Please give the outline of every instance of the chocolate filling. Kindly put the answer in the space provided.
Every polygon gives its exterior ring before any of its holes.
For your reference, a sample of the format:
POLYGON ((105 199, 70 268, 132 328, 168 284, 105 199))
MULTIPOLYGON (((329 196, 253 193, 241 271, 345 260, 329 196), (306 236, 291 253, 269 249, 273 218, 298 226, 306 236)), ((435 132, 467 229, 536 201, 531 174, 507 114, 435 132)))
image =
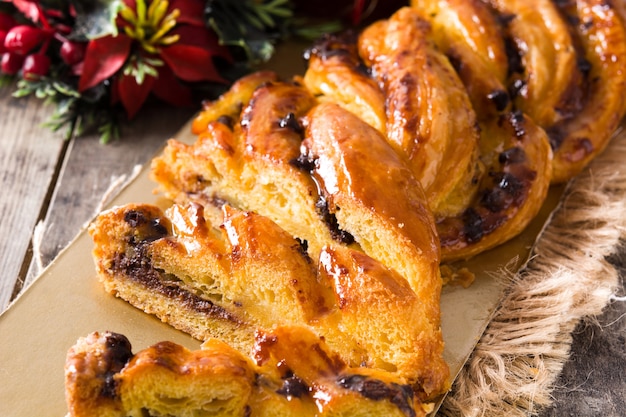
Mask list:
POLYGON ((218 117, 217 122, 218 122, 226 126, 232 131, 234 130, 235 125, 235 121, 233 117, 226 115, 222 115, 218 117))
POLYGON ((348 245, 354 243, 355 241, 354 237, 348 232, 340 228, 335 214, 331 212, 327 200, 322 194, 322 190, 320 184, 316 181, 314 176, 312 175, 316 167, 316 163, 315 158, 311 157, 308 153, 303 152, 296 158, 288 162, 296 168, 311 175, 318 187, 319 198, 315 205, 317 213, 322 219, 328 228, 333 239, 337 241, 348 245))
MULTIPOLYGON (((128 248, 125 253, 118 253, 114 256, 112 269, 122 274, 133 281, 155 292, 175 300, 187 308, 210 317, 230 321, 236 323, 241 323, 240 319, 223 308, 180 287, 179 282, 161 271, 154 268, 147 252, 147 248, 151 241, 156 239, 155 235, 148 234, 148 239, 137 241, 134 235, 128 238, 128 248)), ((146 222, 140 224, 154 224, 153 220, 146 222)))
POLYGON ((408 385, 400 385, 395 383, 387 384, 382 381, 361 375, 351 375, 342 377, 337 381, 338 385, 344 388, 358 393, 364 397, 375 401, 388 400, 400 409, 403 413, 409 417, 414 417, 416 414, 412 406, 412 402, 414 395, 413 389, 408 385))
POLYGON ((321 196, 320 197, 315 206, 318 214, 323 220, 327 226, 333 239, 339 242, 349 245, 355 242, 354 237, 348 232, 340 228, 335 214, 330 212, 327 200, 321 196))
POLYGON ((507 92, 503 90, 494 90, 486 96, 490 101, 494 103, 497 111, 501 111, 505 110, 510 100, 509 96, 507 92))
POLYGON ((115 374, 119 373, 133 356, 130 343, 126 337, 120 334, 114 333, 106 333, 105 349, 102 358, 105 362, 106 371, 102 377, 104 381, 100 393, 101 396, 109 398, 117 398, 117 382, 114 378, 115 374))
POLYGON ((292 373, 290 373, 284 378, 282 387, 277 390, 277 393, 286 397, 290 397, 299 398, 309 393, 309 388, 304 381, 292 373))

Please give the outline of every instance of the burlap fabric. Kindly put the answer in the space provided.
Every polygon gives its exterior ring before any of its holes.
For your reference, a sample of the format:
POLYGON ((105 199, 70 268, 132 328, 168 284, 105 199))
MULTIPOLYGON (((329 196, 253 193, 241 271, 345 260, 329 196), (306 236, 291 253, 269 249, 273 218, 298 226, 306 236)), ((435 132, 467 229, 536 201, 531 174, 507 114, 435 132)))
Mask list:
POLYGON ((620 129, 606 151, 593 162, 590 167, 568 185, 561 203, 538 240, 531 259, 526 268, 516 274, 500 277, 509 280, 506 291, 500 305, 472 355, 460 373, 438 414, 444 416, 530 416, 551 403, 550 394, 569 354, 572 339, 571 333, 583 317, 598 315, 618 288, 618 271, 605 259, 617 250, 626 233, 626 130, 620 129))

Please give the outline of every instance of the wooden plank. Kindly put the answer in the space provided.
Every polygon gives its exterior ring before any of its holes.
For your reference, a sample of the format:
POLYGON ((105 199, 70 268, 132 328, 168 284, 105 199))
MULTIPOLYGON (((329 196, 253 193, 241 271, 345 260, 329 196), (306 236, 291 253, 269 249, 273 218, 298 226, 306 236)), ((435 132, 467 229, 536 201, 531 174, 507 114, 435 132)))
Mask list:
POLYGON ((86 225, 96 213, 105 195, 112 185, 132 175, 133 169, 147 163, 164 144, 166 140, 173 136, 193 115, 197 109, 179 109, 161 106, 153 106, 142 110, 138 118, 131 123, 122 126, 122 139, 105 145, 99 143, 99 138, 95 135, 73 139, 66 155, 47 214, 43 223, 40 243, 28 271, 26 282, 30 283, 39 273, 41 268, 49 264, 56 256, 86 225))
POLYGON ((0 188, 3 194, 0 200, 0 269, 2 276, 0 283, 0 312, 4 309, 8 304, 28 253, 31 234, 44 205, 57 166, 57 162, 66 145, 60 134, 54 134, 48 129, 41 126, 53 111, 52 107, 43 105, 41 100, 28 98, 16 99, 11 97, 12 86, 0 88, 0 188))

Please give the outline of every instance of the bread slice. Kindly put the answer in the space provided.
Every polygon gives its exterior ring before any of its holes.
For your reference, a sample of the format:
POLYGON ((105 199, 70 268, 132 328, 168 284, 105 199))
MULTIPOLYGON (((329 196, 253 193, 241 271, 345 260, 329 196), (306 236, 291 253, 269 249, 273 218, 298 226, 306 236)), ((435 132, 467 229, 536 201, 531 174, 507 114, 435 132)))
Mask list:
POLYGON ((443 345, 437 314, 434 318, 426 307, 439 300, 439 293, 434 290, 429 294, 431 299, 420 298, 403 277, 361 252, 339 245, 323 247, 319 260, 311 259, 298 241, 267 218, 254 213, 223 207, 223 223, 216 225, 208 224, 201 205, 173 206, 164 213, 157 207, 144 204, 130 204, 101 213, 89 229, 95 244, 94 255, 100 279, 108 291, 202 341, 217 337, 245 354, 252 354, 255 333, 260 330, 271 330, 278 326, 304 326, 320 337, 350 366, 364 366, 391 372, 428 396, 438 395, 448 386, 448 369, 442 358, 443 345))
MULTIPOLYGON (((238 98, 242 105, 236 114, 227 113, 221 118, 218 110, 224 107, 223 100, 232 101, 231 95, 247 89, 237 86, 219 100, 207 106, 193 122, 199 138, 194 145, 187 145, 171 139, 161 155, 153 160, 151 175, 166 196, 178 202, 195 201, 206 205, 220 205, 226 202, 238 208, 257 212, 270 218, 294 236, 306 242, 313 256, 317 256, 323 245, 334 242, 330 230, 316 208, 318 193, 316 185, 309 175, 298 167, 296 160, 300 154, 301 128, 298 121, 315 103, 315 99, 303 86, 292 82, 268 82, 259 86, 249 98, 245 93, 238 98)), ((257 85, 259 76, 253 75, 239 83, 257 85)))
MULTIPOLYGON (((305 243, 312 258, 317 259, 323 247, 339 243, 356 247, 407 278, 412 287, 419 295, 428 288, 438 295, 440 288, 438 268, 440 257, 437 233, 421 186, 403 161, 378 131, 351 113, 332 103, 316 103, 304 87, 296 83, 266 83, 258 88, 242 111, 238 124, 231 127, 219 121, 206 123, 206 117, 199 115, 206 127, 193 146, 170 140, 162 155, 153 160, 152 176, 166 196, 178 202, 195 201, 205 205, 224 203, 268 217, 289 233, 305 243), (333 175, 337 173, 347 179, 334 184, 322 178, 324 174, 333 175), (316 151, 323 148, 329 151, 336 148, 340 150, 327 157, 316 151), (351 188, 351 183, 358 183, 359 189, 351 188), (315 166, 322 161, 325 168, 315 166), (345 138, 350 145, 342 145, 345 138)), ((425 294, 424 300, 434 299, 427 315, 438 322, 438 299, 425 294)), ((222 107, 218 100, 214 106, 222 107)))
POLYGON ((400 383, 388 372, 349 367, 329 349, 323 341, 304 328, 298 327, 281 327, 270 333, 259 333, 256 342, 256 363, 222 342, 215 340, 206 341, 201 350, 191 351, 177 344, 165 340, 133 354, 129 340, 122 335, 108 332, 91 334, 78 340, 68 353, 65 367, 66 395, 70 417, 110 417, 175 416, 182 417, 215 416, 234 417, 238 416, 281 417, 320 416, 371 417, 375 416, 420 417, 432 409, 432 404, 425 403, 413 392, 411 387, 400 383))

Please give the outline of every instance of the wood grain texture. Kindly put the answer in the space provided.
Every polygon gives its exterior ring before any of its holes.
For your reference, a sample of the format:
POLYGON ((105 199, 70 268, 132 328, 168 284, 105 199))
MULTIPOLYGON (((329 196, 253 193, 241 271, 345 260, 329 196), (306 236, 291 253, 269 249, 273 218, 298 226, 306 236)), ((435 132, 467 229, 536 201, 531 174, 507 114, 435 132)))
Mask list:
POLYGON ((0 200, 0 267, 3 277, 0 281, 0 312, 8 305, 10 298, 28 252, 32 231, 45 204, 48 191, 52 181, 59 157, 66 145, 60 134, 54 134, 48 129, 41 126, 50 115, 53 109, 42 104, 41 100, 29 99, 16 99, 11 97, 12 87, 0 88, 0 155, 0 189, 2 193, 0 200))
POLYGON ((144 108, 136 120, 122 126, 122 139, 102 145, 96 135, 72 139, 61 170, 48 211, 42 225, 41 241, 26 276, 26 284, 30 283, 39 273, 41 268, 49 264, 56 256, 86 225, 96 214, 107 192, 113 184, 131 176, 134 168, 146 164, 164 144, 166 140, 173 136, 193 114, 195 110, 166 108, 154 106, 144 108))

